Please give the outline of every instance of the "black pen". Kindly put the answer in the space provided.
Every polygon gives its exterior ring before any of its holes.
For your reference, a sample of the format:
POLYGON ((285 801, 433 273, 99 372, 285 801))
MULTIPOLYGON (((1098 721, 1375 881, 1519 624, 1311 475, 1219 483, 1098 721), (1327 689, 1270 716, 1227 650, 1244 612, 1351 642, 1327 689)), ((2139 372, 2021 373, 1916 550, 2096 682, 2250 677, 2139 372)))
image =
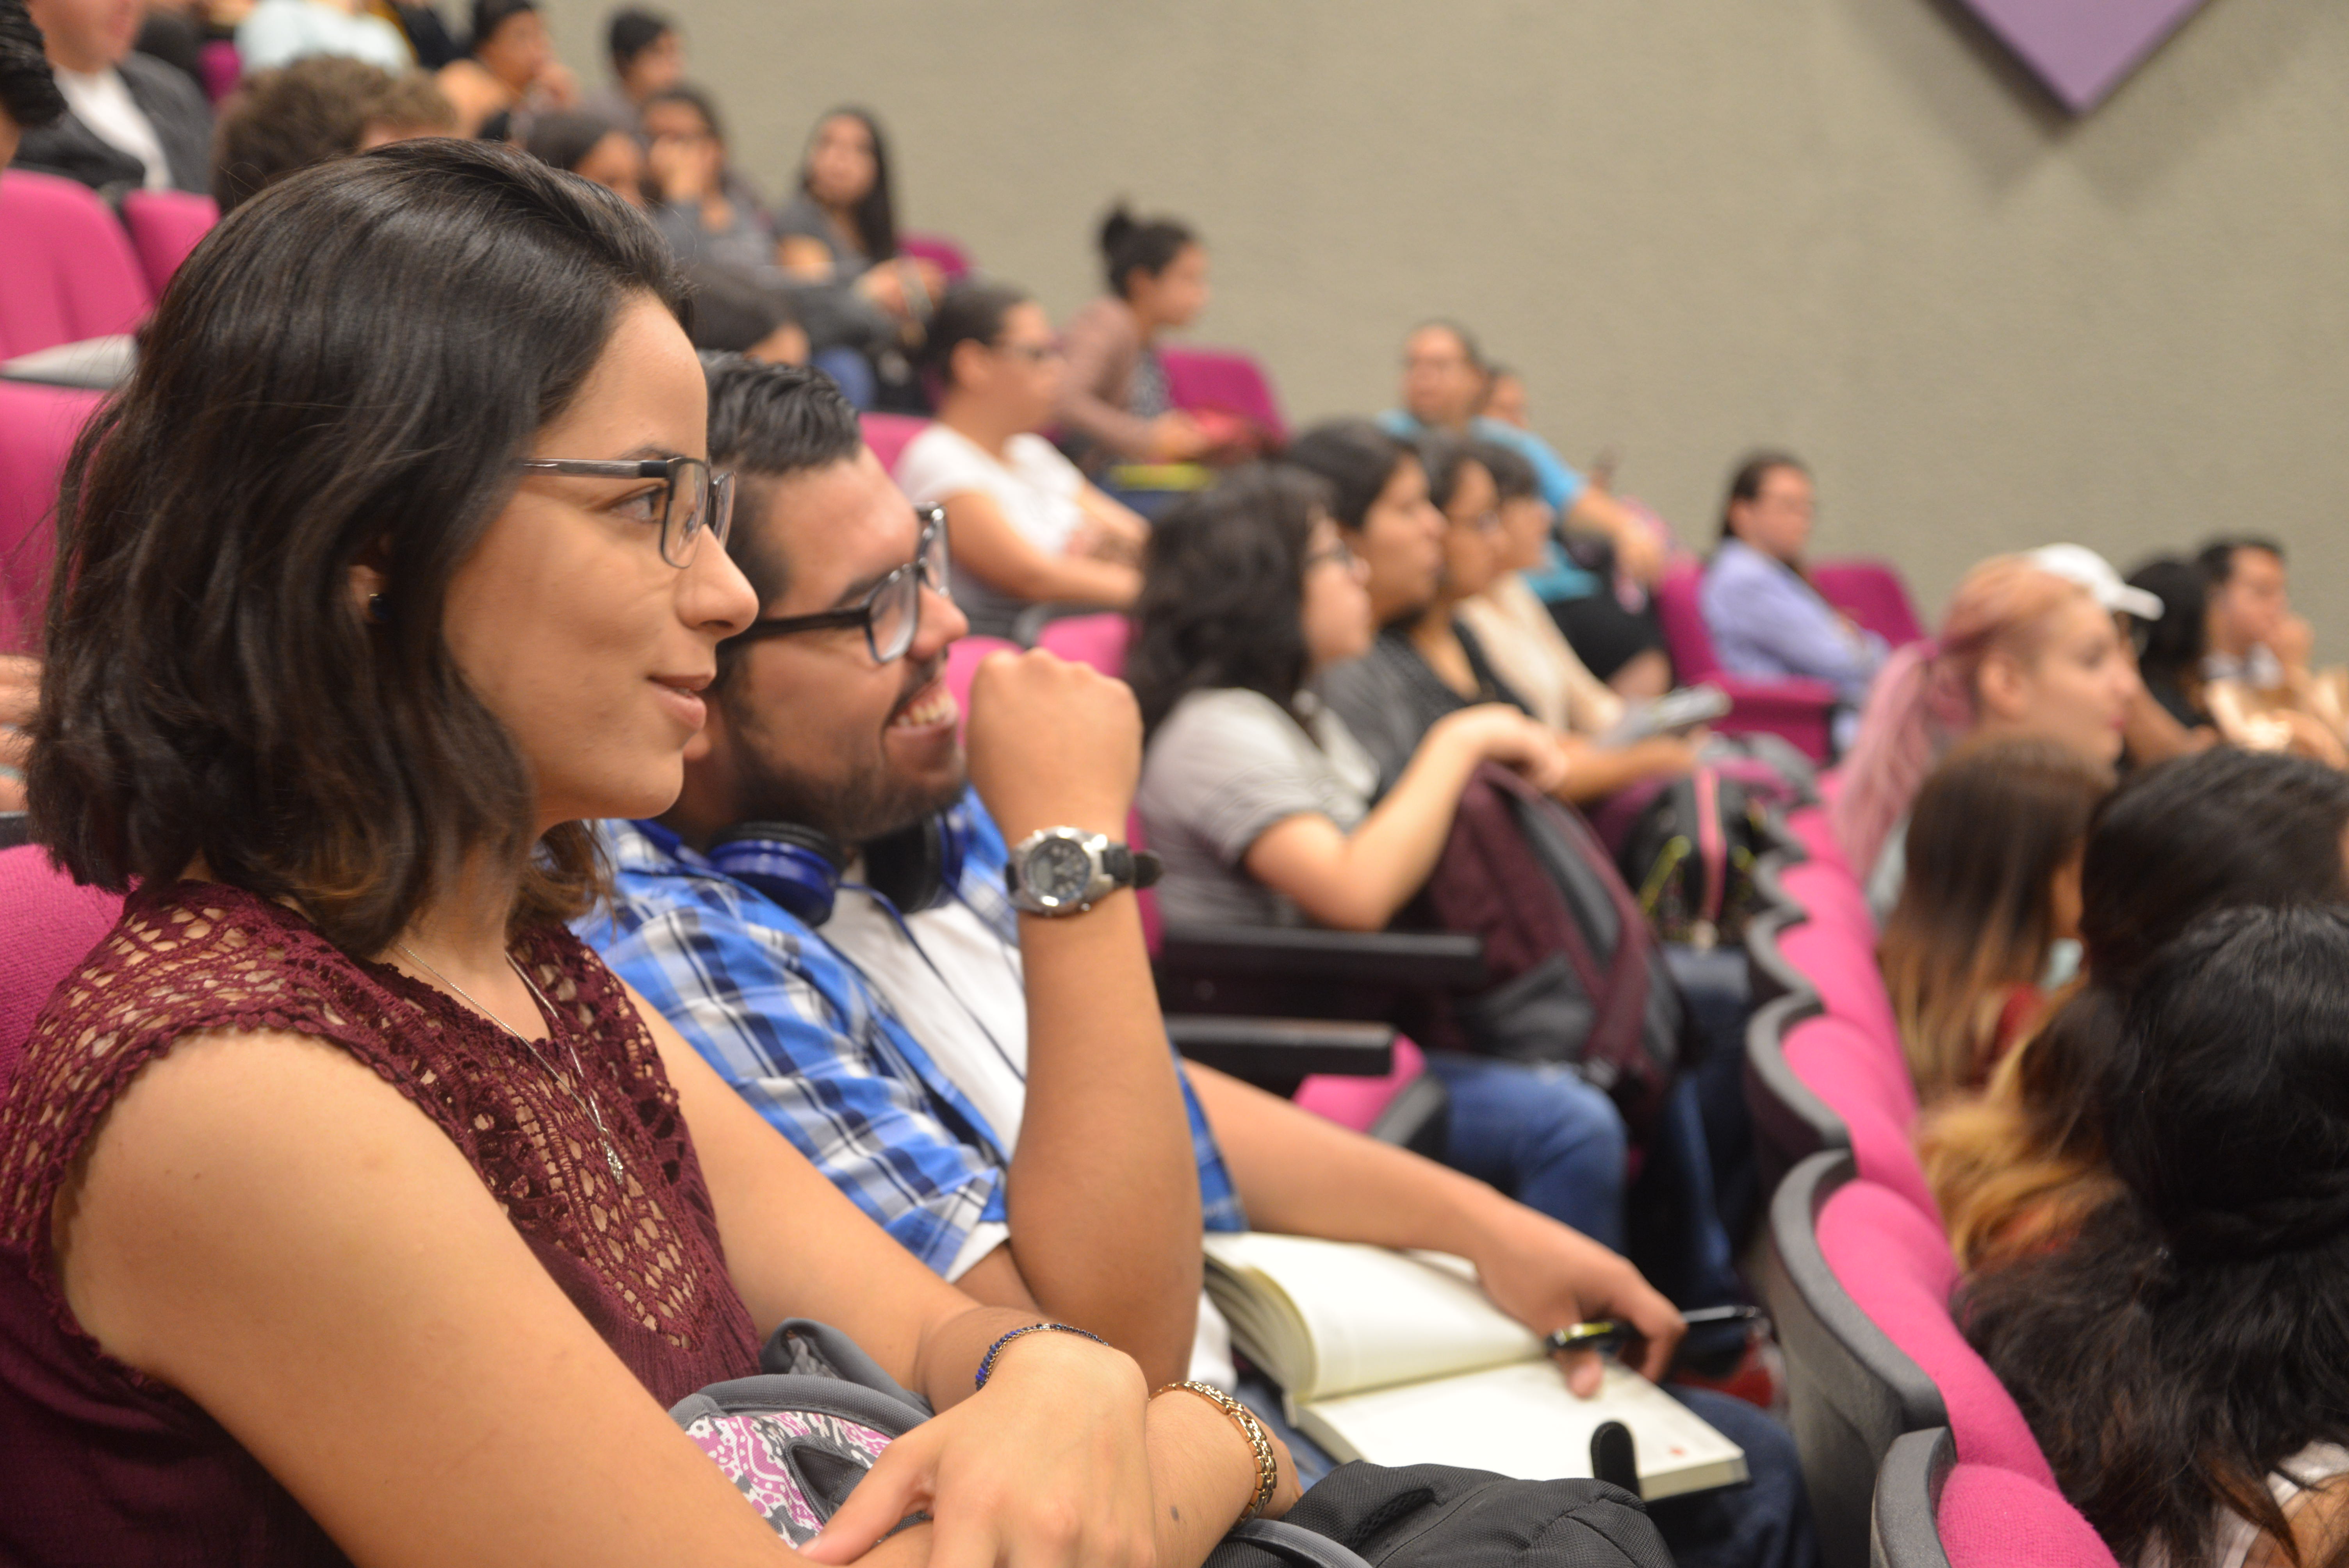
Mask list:
MULTIPOLYGON (((1640 1337, 1636 1326, 1619 1320, 1597 1320, 1569 1325, 1547 1336, 1546 1347, 1552 1353, 1574 1350, 1618 1351, 1626 1342, 1640 1337)), ((1760 1308, 1749 1305, 1726 1305, 1691 1310, 1682 1314, 1684 1323, 1691 1328, 1723 1323, 1764 1320, 1765 1315, 1760 1308)))

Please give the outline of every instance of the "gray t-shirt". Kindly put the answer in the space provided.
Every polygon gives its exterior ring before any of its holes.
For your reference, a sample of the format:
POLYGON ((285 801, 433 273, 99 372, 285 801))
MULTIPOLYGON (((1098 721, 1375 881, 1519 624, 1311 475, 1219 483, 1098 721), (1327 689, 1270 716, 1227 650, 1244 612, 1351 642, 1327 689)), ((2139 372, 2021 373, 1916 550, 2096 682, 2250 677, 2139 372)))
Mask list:
POLYGON ((1255 882, 1242 864, 1247 851, 1263 830, 1295 815, 1319 814, 1349 832, 1368 814, 1379 771, 1338 716, 1305 694, 1298 701, 1311 727, 1310 735, 1274 701, 1251 690, 1229 688, 1192 692, 1179 702, 1149 741, 1135 803, 1152 849, 1164 862, 1156 897, 1168 923, 1299 926, 1308 921, 1291 901, 1255 882))

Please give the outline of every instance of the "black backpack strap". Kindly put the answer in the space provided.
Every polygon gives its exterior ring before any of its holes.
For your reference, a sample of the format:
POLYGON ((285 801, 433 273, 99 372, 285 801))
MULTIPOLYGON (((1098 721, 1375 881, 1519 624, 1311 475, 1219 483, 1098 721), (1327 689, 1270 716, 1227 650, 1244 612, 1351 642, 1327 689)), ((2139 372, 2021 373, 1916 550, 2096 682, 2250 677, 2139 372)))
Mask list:
POLYGON ((1281 1521, 1248 1520, 1235 1526, 1208 1557, 1203 1568, 1264 1568, 1267 1563, 1294 1564, 1299 1568, 1371 1568, 1366 1561, 1340 1543, 1308 1529, 1281 1521))

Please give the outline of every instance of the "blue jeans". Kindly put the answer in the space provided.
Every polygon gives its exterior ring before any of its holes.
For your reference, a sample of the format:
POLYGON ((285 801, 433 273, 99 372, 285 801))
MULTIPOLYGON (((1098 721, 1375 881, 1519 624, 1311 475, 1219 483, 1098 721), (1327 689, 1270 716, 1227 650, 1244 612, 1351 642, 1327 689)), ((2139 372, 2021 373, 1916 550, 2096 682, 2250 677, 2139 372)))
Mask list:
POLYGON ((1444 1162, 1615 1250, 1622 1251, 1628 1137, 1621 1117, 1608 1096, 1565 1065, 1522 1063, 1468 1054, 1428 1052, 1427 1067, 1444 1085, 1451 1099, 1444 1162))

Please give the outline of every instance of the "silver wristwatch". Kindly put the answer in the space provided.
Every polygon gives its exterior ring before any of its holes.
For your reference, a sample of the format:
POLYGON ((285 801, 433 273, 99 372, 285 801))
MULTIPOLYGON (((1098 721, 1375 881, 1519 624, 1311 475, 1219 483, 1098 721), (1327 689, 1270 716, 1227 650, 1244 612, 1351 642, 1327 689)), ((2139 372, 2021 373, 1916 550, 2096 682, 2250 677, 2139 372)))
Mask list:
POLYGON ((1123 888, 1146 888, 1158 880, 1162 866, 1157 857, 1145 851, 1138 852, 1102 835, 1068 827, 1053 827, 1034 832, 1010 849, 1004 877, 1012 904, 1022 912, 1045 916, 1060 916, 1082 913, 1111 893, 1123 888))

